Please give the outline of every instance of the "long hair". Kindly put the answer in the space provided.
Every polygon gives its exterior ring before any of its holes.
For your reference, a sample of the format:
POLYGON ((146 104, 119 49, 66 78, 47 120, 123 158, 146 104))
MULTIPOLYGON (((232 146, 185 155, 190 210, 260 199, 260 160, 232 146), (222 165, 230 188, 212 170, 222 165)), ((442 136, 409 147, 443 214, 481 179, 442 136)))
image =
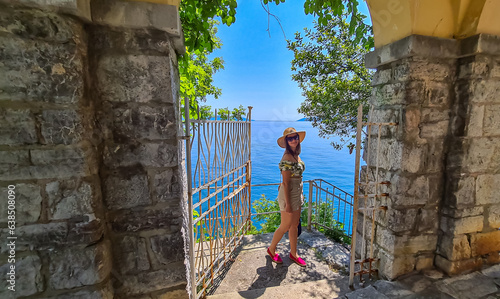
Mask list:
POLYGON ((297 146, 295 151, 294 152, 290 146, 289 146, 288 142, 285 136, 285 142, 286 150, 285 152, 290 154, 294 156, 297 155, 299 155, 301 152, 301 146, 299 141, 299 144, 297 146))

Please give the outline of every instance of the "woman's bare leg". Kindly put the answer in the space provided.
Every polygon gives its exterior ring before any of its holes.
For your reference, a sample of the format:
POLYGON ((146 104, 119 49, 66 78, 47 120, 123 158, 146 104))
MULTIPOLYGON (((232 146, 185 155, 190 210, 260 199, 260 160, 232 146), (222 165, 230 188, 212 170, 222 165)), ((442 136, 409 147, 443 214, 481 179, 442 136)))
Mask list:
POLYGON ((280 225, 274 233, 272 241, 270 246, 269 247, 270 252, 274 255, 276 250, 277 245, 283 236, 289 229, 292 222, 293 214, 294 213, 288 213, 284 211, 281 211, 281 221, 280 225))
POLYGON ((301 211, 301 209, 297 210, 299 211, 295 211, 291 214, 292 216, 291 222, 289 230, 290 251, 290 254, 295 257, 299 257, 297 253, 298 231, 298 227, 301 211))

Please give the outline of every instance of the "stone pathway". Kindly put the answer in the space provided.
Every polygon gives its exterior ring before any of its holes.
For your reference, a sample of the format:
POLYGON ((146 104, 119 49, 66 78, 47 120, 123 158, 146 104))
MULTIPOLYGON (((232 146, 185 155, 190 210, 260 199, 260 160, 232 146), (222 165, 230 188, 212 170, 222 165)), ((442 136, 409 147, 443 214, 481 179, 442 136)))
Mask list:
POLYGON ((272 234, 246 236, 235 260, 218 284, 211 290, 212 294, 206 298, 213 299, 254 298, 341 298, 345 299, 364 298, 399 298, 412 299, 423 298, 490 299, 500 299, 500 264, 472 273, 449 278, 437 270, 432 270, 419 274, 409 275, 396 281, 390 281, 380 280, 367 283, 362 287, 356 282, 354 291, 348 288, 348 274, 349 252, 342 246, 329 240, 319 232, 307 232, 305 229, 299 239, 299 253, 309 265, 303 269, 288 259, 289 246, 288 240, 285 236, 278 247, 278 252, 282 255, 284 263, 280 265, 273 264, 265 252, 272 238, 272 234))

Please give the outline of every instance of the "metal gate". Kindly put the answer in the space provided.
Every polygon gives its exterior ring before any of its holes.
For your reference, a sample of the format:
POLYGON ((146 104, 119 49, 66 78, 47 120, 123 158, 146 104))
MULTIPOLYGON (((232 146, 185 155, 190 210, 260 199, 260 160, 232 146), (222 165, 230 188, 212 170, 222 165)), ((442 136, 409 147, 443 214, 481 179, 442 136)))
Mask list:
POLYGON ((358 109, 356 148, 355 167, 355 177, 353 211, 353 224, 350 261, 350 272, 349 285, 352 289, 354 282, 354 276, 358 274, 361 283, 363 280, 363 275, 367 274, 370 279, 374 274, 378 275, 378 265, 379 259, 374 256, 374 242, 377 211, 382 210, 386 211, 387 207, 382 200, 387 198, 390 194, 383 192, 382 187, 390 184, 390 181, 383 181, 379 174, 379 159, 382 128, 388 126, 395 126, 399 123, 385 122, 372 122, 372 116, 373 106, 368 116, 368 122, 363 123, 363 107, 361 104, 358 109), (363 175, 359 176, 361 167, 360 162, 361 153, 362 133, 366 136, 364 147, 366 160, 366 164, 363 175), (358 214, 362 217, 360 231, 361 242, 357 243, 358 225, 358 214), (360 259, 356 259, 356 250, 357 246, 361 246, 360 255, 360 259), (369 223, 369 244, 367 249, 367 227, 369 223), (375 161, 370 161, 372 156, 375 156, 375 161), (376 136, 376 144, 373 143, 374 136, 376 136))
POLYGON ((252 107, 248 107, 247 120, 235 121, 223 120, 217 120, 217 109, 215 113, 215 120, 199 120, 200 113, 198 109, 198 119, 189 119, 189 100, 185 100, 185 126, 186 134, 190 138, 186 140, 186 160, 188 187, 189 227, 189 259, 191 298, 199 298, 207 294, 207 289, 214 284, 240 242, 244 234, 251 226, 251 127, 251 111, 252 107))

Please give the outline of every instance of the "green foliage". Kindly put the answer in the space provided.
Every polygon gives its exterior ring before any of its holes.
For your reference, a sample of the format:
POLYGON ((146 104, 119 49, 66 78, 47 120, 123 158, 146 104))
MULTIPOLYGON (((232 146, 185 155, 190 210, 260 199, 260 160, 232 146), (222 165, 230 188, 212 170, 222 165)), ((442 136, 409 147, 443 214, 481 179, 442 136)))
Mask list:
MULTIPOLYGON (((331 229, 327 229, 318 226, 317 230, 321 232, 327 237, 337 242, 347 244, 351 244, 351 239, 343 230, 345 225, 334 220, 334 210, 324 202, 318 207, 313 206, 311 221, 319 223, 326 226, 331 227, 331 229)), ((273 233, 279 226, 281 221, 281 216, 279 212, 275 213, 255 216, 255 219, 259 221, 263 221, 262 227, 259 231, 253 225, 251 231, 247 234, 273 233)), ((266 198, 263 193, 260 198, 253 203, 254 207, 256 213, 260 213, 276 211, 280 210, 279 205, 277 200, 271 200, 266 198)), ((306 202, 302 209, 301 215, 302 227, 307 223, 308 211, 308 203, 306 202)))
POLYGON ((356 39, 350 33, 350 26, 346 20, 347 14, 338 16, 334 16, 325 24, 315 22, 314 30, 306 29, 304 36, 296 32, 295 40, 288 43, 288 48, 294 52, 294 58, 292 62, 292 79, 298 83, 306 99, 298 110, 312 121, 313 126, 319 128, 320 136, 325 137, 332 135, 341 136, 341 143, 331 143, 338 150, 355 135, 357 120, 357 107, 361 104, 367 104, 371 91, 372 72, 364 67, 364 55, 369 51, 356 43, 356 39))
MULTIPOLYGON (((348 32, 350 36, 353 36, 353 42, 356 44, 361 46, 366 49, 370 49, 374 47, 374 43, 371 26, 364 23, 366 16, 359 12, 357 8, 359 4, 359 0, 305 0, 304 5, 304 12, 307 14, 312 14, 313 16, 317 16, 317 23, 323 26, 325 26, 337 17, 341 17, 346 12, 350 19, 348 27, 348 32)), ((265 4, 274 2, 277 5, 286 1, 284 0, 263 0, 264 5, 265 4)))
POLYGON ((202 105, 204 106, 200 106, 200 111, 199 109, 200 114, 199 119, 204 120, 210 120, 213 116, 214 118, 214 114, 212 110, 212 107, 208 105, 202 105))
POLYGON ((233 108, 232 112, 229 108, 222 108, 218 109, 217 113, 221 121, 222 120, 232 120, 239 121, 243 120, 243 117, 246 113, 246 108, 245 108, 241 105, 237 108, 233 108))

